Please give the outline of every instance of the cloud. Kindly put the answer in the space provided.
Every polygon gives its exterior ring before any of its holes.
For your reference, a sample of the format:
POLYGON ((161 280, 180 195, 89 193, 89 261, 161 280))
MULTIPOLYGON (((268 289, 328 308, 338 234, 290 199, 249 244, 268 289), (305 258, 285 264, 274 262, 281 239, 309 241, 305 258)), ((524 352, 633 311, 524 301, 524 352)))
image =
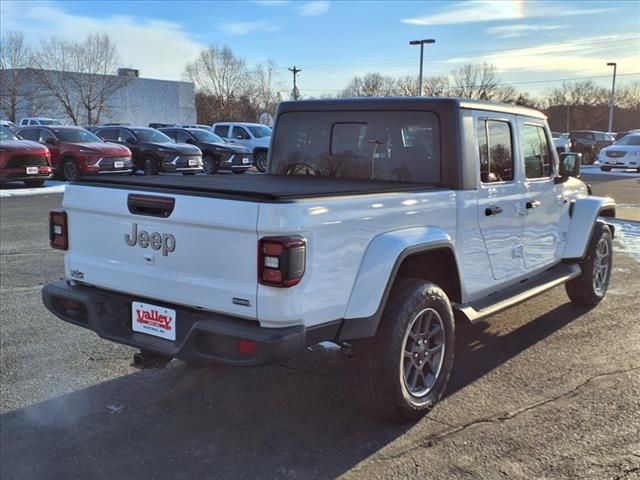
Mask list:
POLYGON ((454 64, 479 63, 485 62, 494 64, 499 71, 516 73, 527 72, 561 72, 584 75, 598 75, 607 74, 610 70, 605 63, 610 59, 615 59, 619 67, 625 65, 629 74, 638 70, 634 65, 640 65, 640 51, 637 47, 638 43, 638 34, 621 34, 616 35, 599 36, 583 38, 562 42, 545 43, 533 47, 513 49, 480 56, 451 58, 445 63, 454 64))
POLYGON ((228 23, 221 26, 221 29, 225 32, 232 35, 245 35, 257 32, 274 32, 279 30, 279 26, 260 20, 261 21, 237 22, 228 23))
POLYGON ((526 2, 522 0, 507 1, 503 0, 482 0, 474 1, 470 0, 457 3, 447 7, 446 11, 430 15, 403 19, 400 21, 410 25, 420 26, 443 25, 504 20, 515 20, 529 18, 537 18, 552 17, 559 18, 566 16, 589 15, 611 11, 611 8, 595 8, 591 9, 567 7, 567 3, 563 4, 556 2, 543 1, 539 2, 526 2))
POLYGON ((329 1, 319 0, 317 1, 312 1, 304 3, 299 9, 300 15, 305 16, 316 16, 324 14, 328 12, 330 8, 329 1))
POLYGON ((569 27, 566 25, 541 25, 519 24, 514 25, 509 25, 492 27, 487 29, 487 33, 494 34, 502 38, 513 38, 522 36, 529 32, 538 31, 547 31, 563 29, 569 27))
POLYGON ((2 30, 21 30, 35 47, 39 41, 54 36, 72 40, 82 39, 91 33, 104 32, 109 35, 117 47, 121 66, 140 69, 142 77, 172 80, 181 80, 185 65, 197 57, 203 46, 189 35, 180 24, 167 21, 126 16, 115 16, 95 18, 71 14, 51 3, 26 3, 1 0, 2 30))

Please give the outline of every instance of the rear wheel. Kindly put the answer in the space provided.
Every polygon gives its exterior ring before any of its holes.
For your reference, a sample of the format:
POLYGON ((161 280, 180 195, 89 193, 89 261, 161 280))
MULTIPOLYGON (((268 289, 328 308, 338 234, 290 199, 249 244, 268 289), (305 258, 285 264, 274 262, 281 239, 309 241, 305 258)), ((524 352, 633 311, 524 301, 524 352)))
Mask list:
POLYGON ((373 405, 382 416, 400 421, 415 420, 424 415, 443 395, 453 366, 454 346, 454 318, 448 297, 437 285, 417 279, 405 279, 395 286, 384 313, 379 330, 374 338, 354 343, 354 354, 363 356, 365 363, 365 388, 373 405))
POLYGON ((265 172, 266 170, 267 158, 267 151, 262 150, 264 151, 259 151, 255 153, 255 162, 256 168, 261 172, 265 172))
POLYGON ((79 169, 77 164, 75 160, 68 158, 63 161, 62 169, 63 177, 66 181, 72 182, 76 180, 79 175, 79 169))
POLYGON ((610 228, 602 223, 598 222, 594 227, 594 231, 588 248, 586 257, 579 263, 582 271, 581 275, 566 283, 565 287, 568 295, 572 302, 580 305, 595 306, 604 298, 607 290, 611 274, 612 260, 612 238, 610 228))
POLYGON ((149 176, 150 175, 158 175, 159 173, 159 168, 157 160, 153 157, 149 155, 149 156, 145 157, 144 164, 144 174, 149 176))
POLYGON ((38 188, 43 186, 45 182, 45 179, 34 179, 32 180, 25 180, 24 182, 27 187, 34 188, 38 188))

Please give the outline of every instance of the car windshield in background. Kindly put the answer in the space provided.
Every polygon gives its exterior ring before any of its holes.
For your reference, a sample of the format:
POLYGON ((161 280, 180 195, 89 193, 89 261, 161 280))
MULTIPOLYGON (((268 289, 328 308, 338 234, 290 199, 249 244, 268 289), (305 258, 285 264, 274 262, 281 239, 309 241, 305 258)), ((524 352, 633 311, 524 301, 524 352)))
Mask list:
POLYGON ((254 137, 259 138, 268 137, 272 135, 272 129, 268 127, 264 126, 248 126, 248 128, 252 133, 254 137))
POLYGON ((440 183, 440 162, 439 125, 437 117, 429 112, 352 111, 348 112, 292 112, 281 115, 272 146, 271 173, 283 175, 311 175, 350 179, 365 179, 433 183, 440 183))
POLYGON ((3 125, 1 126, 0 127, 0 141, 14 140, 18 140, 18 139, 9 128, 3 125))
POLYGON ((40 119, 42 120, 38 120, 39 124, 42 125, 63 125, 60 121, 56 120, 44 120, 40 119))
POLYGON ((594 137, 593 133, 591 132, 573 132, 572 134, 571 132, 571 137, 577 138, 588 139, 593 139, 594 137))
POLYGON ((86 130, 82 129, 52 129, 53 132, 58 139, 63 142, 70 143, 94 143, 92 142, 102 143, 103 141, 98 137, 92 133, 86 130))
POLYGON ((139 141, 145 142, 158 143, 175 143, 172 139, 166 135, 156 130, 152 129, 133 129, 134 134, 135 134, 139 141))
POLYGON ((190 133, 196 138, 198 142, 221 143, 225 143, 223 139, 217 135, 205 130, 191 130, 190 133))
POLYGON ((627 135, 615 143, 618 145, 639 146, 640 146, 640 135, 627 135))

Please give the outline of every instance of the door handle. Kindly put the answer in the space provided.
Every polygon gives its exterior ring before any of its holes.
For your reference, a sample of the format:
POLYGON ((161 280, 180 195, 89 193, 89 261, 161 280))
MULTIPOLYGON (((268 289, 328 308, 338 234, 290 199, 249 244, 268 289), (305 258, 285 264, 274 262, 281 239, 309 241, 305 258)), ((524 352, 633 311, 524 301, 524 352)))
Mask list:
POLYGON ((532 201, 526 202, 526 205, 525 205, 527 209, 533 209, 538 207, 542 204, 540 203, 542 202, 536 200, 532 201))
POLYGON ((487 216, 491 216, 501 214, 503 211, 502 207, 496 206, 495 205, 485 209, 485 215, 487 216))

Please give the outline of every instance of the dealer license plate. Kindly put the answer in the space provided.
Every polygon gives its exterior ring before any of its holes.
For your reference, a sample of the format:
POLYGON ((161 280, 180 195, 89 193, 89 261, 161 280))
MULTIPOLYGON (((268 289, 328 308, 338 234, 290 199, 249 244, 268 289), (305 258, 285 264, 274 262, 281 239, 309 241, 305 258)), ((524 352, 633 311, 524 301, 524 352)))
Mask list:
POLYGON ((242 163, 246 165, 247 164, 249 164, 249 158, 247 157, 243 157, 242 159, 242 163))
POLYGON ((116 161, 115 163, 114 161, 114 167, 117 168, 123 168, 124 166, 124 162, 120 161, 116 161))
POLYGON ((170 340, 176 340, 176 314, 175 310, 140 302, 132 302, 132 326, 134 331, 151 335, 170 340))
POLYGON ((38 174, 38 167, 26 167, 26 173, 29 174, 38 174))
POLYGON ((198 160, 194 159, 189 159, 188 161, 188 165, 191 166, 197 166, 198 164, 198 160))

